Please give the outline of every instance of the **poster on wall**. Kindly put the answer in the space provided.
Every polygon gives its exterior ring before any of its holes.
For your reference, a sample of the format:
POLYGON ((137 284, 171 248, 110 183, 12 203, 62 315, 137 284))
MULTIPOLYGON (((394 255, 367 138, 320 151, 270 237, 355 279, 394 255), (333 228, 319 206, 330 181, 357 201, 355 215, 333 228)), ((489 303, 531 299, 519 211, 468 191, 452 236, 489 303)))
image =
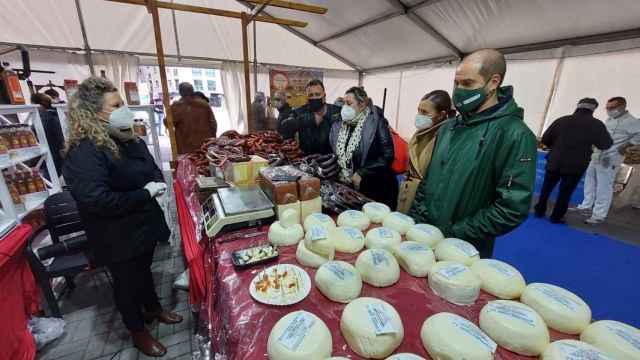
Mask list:
POLYGON ((323 71, 305 70, 270 70, 270 96, 273 98, 276 93, 281 92, 285 92, 287 95, 288 102, 291 107, 296 108, 306 104, 307 100, 305 89, 308 82, 314 79, 323 80, 323 71))
POLYGON ((128 105, 140 105, 140 98, 137 83, 133 82, 124 82, 124 87, 126 100, 128 105))
POLYGON ((66 95, 67 99, 69 99, 72 94, 76 91, 79 85, 77 80, 69 79, 64 79, 64 88, 66 95))

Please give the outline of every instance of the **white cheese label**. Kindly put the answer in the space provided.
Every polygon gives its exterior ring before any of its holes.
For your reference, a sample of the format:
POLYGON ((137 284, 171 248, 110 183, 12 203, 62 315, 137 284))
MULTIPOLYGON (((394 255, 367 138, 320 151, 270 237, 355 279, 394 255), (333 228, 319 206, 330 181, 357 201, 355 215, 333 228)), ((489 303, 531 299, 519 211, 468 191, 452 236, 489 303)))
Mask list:
POLYGON ((323 228, 318 226, 313 226, 309 228, 310 236, 311 241, 315 241, 327 239, 328 237, 327 231, 323 228))
POLYGON ((378 250, 371 250, 372 261, 374 266, 380 266, 384 263, 385 266, 390 266, 390 262, 385 253, 385 252, 378 250))
POLYGON ((326 264, 326 268, 334 274, 337 278, 341 280, 345 280, 347 278, 353 277, 354 275, 350 270, 345 268, 341 265, 338 263, 331 262, 326 264))
POLYGON ((597 351, 591 349, 587 349, 581 348, 575 345, 566 343, 558 343, 557 346, 561 355, 563 360, 612 360, 608 357, 603 355, 597 351))
POLYGON ((640 337, 633 334, 624 328, 618 326, 612 325, 607 325, 607 328, 612 332, 638 350, 640 350, 640 337))
POLYGON ((455 327, 464 333, 470 336, 479 342, 492 353, 496 353, 497 345, 494 341, 481 331, 478 327, 471 323, 463 319, 456 317, 452 317, 452 323, 454 327, 455 327))
POLYGON ((504 276, 508 278, 512 278, 512 277, 516 276, 516 273, 510 268, 504 264, 495 260, 490 259, 486 259, 488 260, 485 260, 486 264, 494 269, 504 276))
POLYGON ((383 304, 367 304, 367 311, 371 324, 373 325, 375 334, 378 335, 388 334, 397 332, 391 321, 391 317, 388 313, 383 304))
POLYGON ((438 273, 444 277, 449 280, 466 271, 467 271, 467 269, 464 265, 460 264, 453 264, 448 266, 441 268, 443 269, 438 270, 438 273))
POLYGON ((537 323, 535 313, 529 309, 503 304, 489 303, 489 311, 498 313, 521 321, 532 327, 535 327, 537 323))
POLYGON ((434 231, 432 227, 428 226, 425 224, 419 224, 415 226, 418 230, 428 235, 433 235, 434 233, 434 231))
POLYGON ((543 285, 535 286, 535 290, 543 294, 554 301, 561 304, 572 311, 576 311, 580 308, 580 304, 576 302, 568 297, 558 292, 554 289, 543 285))
POLYGON ((351 239, 356 240, 360 240, 364 238, 363 234, 361 232, 354 228, 349 227, 345 227, 344 230, 344 231, 351 239))
POLYGON ((332 221, 331 220, 331 218, 327 215, 319 213, 315 213, 311 215, 317 220, 324 223, 332 221))
POLYGON ((428 252, 430 249, 428 245, 420 243, 402 242, 400 245, 400 249, 401 251, 412 252, 428 252))
POLYGON ((393 239, 393 234, 390 229, 384 228, 377 228, 376 230, 379 236, 383 238, 389 239, 393 239))
POLYGON ((278 339, 278 340, 284 347, 293 352, 296 352, 314 325, 316 320, 307 313, 301 312, 294 317, 285 329, 278 339))
POLYGON ((466 256, 471 257, 478 255, 479 253, 472 245, 468 243, 458 239, 456 239, 450 243, 457 248, 465 254, 466 256))

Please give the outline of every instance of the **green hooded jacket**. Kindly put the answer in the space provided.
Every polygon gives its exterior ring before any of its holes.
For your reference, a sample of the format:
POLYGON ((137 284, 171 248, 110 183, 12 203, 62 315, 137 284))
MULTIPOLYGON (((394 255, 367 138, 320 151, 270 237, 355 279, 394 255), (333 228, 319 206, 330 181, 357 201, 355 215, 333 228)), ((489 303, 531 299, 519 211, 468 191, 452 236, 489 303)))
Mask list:
POLYGON ((476 114, 466 119, 459 115, 442 126, 438 133, 433 156, 425 177, 419 186, 409 214, 418 222, 431 224, 439 228, 448 237, 460 238, 474 244, 483 257, 491 257, 495 238, 514 229, 527 218, 536 176, 536 138, 523 120, 523 111, 513 99, 513 87, 506 86, 499 89, 498 96, 500 107, 496 112, 476 114))

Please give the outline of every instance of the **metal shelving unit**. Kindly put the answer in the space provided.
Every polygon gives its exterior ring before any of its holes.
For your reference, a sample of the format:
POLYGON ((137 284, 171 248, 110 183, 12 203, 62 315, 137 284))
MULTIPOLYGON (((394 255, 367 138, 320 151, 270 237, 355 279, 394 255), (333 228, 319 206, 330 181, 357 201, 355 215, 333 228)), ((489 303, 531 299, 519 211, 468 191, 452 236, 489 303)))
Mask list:
MULTIPOLYGON (((149 130, 147 136, 143 138, 149 147, 150 151, 154 158, 158 166, 162 169, 162 162, 157 128, 157 124, 153 105, 129 105, 129 108, 134 112, 138 113, 142 112, 147 114, 149 123, 148 122, 149 130)), ((60 105, 54 105, 59 117, 61 126, 66 139, 68 132, 67 114, 68 108, 66 104, 62 104, 60 105)))
POLYGON ((36 105, 0 105, 0 120, 6 123, 12 123, 6 116, 9 115, 17 117, 19 123, 32 125, 35 130, 35 134, 39 143, 38 147, 15 150, 10 150, 10 159, 0 165, 0 169, 5 169, 19 167, 28 167, 23 163, 29 160, 40 158, 37 166, 45 165, 51 178, 51 181, 44 180, 49 192, 35 196, 28 195, 23 198, 24 202, 24 208, 18 208, 13 202, 4 176, 0 176, 0 201, 2 208, 0 211, 0 236, 4 236, 9 231, 27 215, 32 211, 42 206, 48 195, 55 193, 60 192, 61 188, 58 176, 50 152, 42 122, 36 105))

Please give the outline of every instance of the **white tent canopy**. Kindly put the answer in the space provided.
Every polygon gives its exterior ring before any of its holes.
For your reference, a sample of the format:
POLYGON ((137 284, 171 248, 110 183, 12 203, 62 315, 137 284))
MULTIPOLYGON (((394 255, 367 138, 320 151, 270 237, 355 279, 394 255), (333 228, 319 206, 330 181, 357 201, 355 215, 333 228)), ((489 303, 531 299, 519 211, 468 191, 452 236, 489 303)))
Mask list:
MULTIPOLYGON (((263 64, 329 69, 344 72, 333 87, 330 99, 357 82, 359 72, 363 84, 374 100, 381 105, 383 90, 387 88, 386 115, 407 138, 413 131, 412 120, 418 100, 426 92, 435 89, 451 90, 455 65, 461 56, 478 48, 490 47, 501 49, 510 59, 505 83, 515 85, 517 101, 524 107, 527 124, 538 134, 556 117, 571 111, 580 97, 597 97, 602 104, 611 96, 627 96, 632 112, 640 113, 640 95, 633 85, 640 79, 640 0, 303 0, 329 9, 323 16, 267 6, 266 15, 309 22, 307 28, 290 28, 258 22, 256 36, 257 60, 263 64)), ((97 0, 0 0, 1 44, 20 44, 80 52, 90 48, 95 52, 124 53, 148 58, 156 53, 151 18, 144 7, 97 0)), ((242 57, 240 20, 161 9, 160 16, 164 48, 170 63, 206 62, 240 61, 242 57)), ((172 0, 177 3, 239 11, 249 11, 246 2, 231 0, 172 0)), ((261 75, 258 86, 266 81, 261 75)), ((597 115, 604 117, 601 106, 597 115)))

